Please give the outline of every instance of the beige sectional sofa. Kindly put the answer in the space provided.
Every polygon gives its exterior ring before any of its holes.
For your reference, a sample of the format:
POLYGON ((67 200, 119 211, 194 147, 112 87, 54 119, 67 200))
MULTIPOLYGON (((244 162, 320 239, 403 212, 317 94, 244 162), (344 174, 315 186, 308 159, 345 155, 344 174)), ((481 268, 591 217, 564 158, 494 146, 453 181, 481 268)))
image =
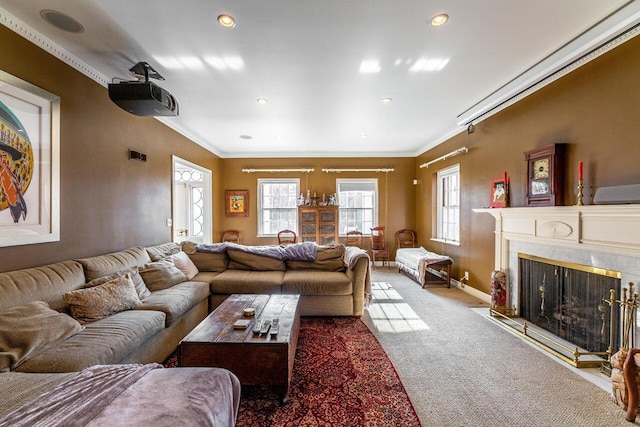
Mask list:
POLYGON ((62 327, 50 327, 52 336, 46 336, 47 327, 37 327, 35 315, 21 323, 30 326, 21 334, 17 331, 11 339, 20 341, 21 354, 2 352, 2 334, 0 334, 0 371, 35 372, 46 373, 75 372, 94 365, 160 362, 173 352, 181 340, 222 301, 231 293, 292 293, 301 294, 301 315, 328 315, 361 316, 370 284, 369 258, 361 249, 341 246, 318 246, 314 261, 299 261, 276 259, 245 252, 236 246, 217 254, 198 252, 195 244, 183 243, 181 248, 176 242, 148 247, 135 247, 114 253, 15 271, 0 273, 0 313, 42 300, 44 307, 28 307, 37 310, 40 317, 45 309, 44 325, 53 325, 62 318, 62 327), (75 301, 86 299, 85 292, 92 293, 114 282, 121 283, 124 272, 133 284, 124 298, 124 306, 111 311, 112 294, 100 294, 98 299, 104 307, 89 306, 89 314, 82 312, 75 301), (189 277, 178 269, 178 257, 188 258, 197 269, 189 277), (80 325, 69 316, 50 316, 55 312, 70 313, 84 322, 80 325), (71 332, 60 336, 60 331, 68 327, 71 332), (137 302, 127 307, 129 296, 137 302))
POLYGON ((58 408, 55 417, 67 417, 78 412, 78 402, 87 401, 86 390, 117 390, 117 397, 105 399, 100 393, 92 398, 90 422, 64 418, 65 422, 92 426, 119 425, 132 422, 142 424, 183 413, 182 425, 235 425, 240 396, 240 384, 235 375, 223 369, 209 368, 155 369, 150 362, 161 362, 174 351, 181 339, 231 293, 300 293, 301 315, 361 316, 370 287, 369 257, 360 249, 341 246, 317 246, 312 260, 276 259, 251 252, 251 247, 229 247, 218 253, 199 252, 194 243, 181 244, 169 243, 148 247, 135 247, 114 253, 14 271, 0 273, 0 425, 29 425, 37 417, 49 417, 50 408, 58 408), (121 378, 120 369, 149 371, 125 389, 120 383, 96 385, 96 369, 100 369, 100 377, 121 378), (146 411, 130 411, 142 404, 146 411), (192 400, 193 395, 201 395, 202 399, 192 400))
POLYGON ((215 253, 203 252, 197 244, 190 242, 182 242, 181 249, 188 254, 200 273, 192 279, 210 283, 210 310, 214 309, 232 293, 300 294, 300 312, 302 316, 353 316, 358 317, 362 315, 366 299, 370 294, 370 260, 366 252, 356 247, 346 247, 342 245, 318 246, 313 261, 303 261, 287 259, 280 259, 250 252, 251 248, 233 244, 225 245, 225 249, 215 253))

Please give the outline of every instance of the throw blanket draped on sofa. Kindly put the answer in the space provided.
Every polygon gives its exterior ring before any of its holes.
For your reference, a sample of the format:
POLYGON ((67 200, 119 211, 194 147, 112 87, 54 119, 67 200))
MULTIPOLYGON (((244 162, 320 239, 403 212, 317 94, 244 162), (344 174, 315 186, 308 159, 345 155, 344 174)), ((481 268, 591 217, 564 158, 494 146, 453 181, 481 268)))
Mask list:
POLYGON ((197 252, 216 253, 222 253, 228 250, 235 250, 282 260, 303 261, 314 261, 317 253, 317 244, 314 242, 305 242, 287 245, 246 246, 233 243, 223 242, 224 243, 206 244, 199 244, 195 248, 197 252))
POLYGON ((28 404, 10 414, 0 421, 0 426, 26 427, 83 426, 87 424, 121 393, 151 370, 163 367, 159 364, 153 363, 144 365, 135 364, 121 365, 98 365, 85 369, 75 376, 40 396, 28 404))
MULTIPOLYGON (((357 247, 351 246, 347 246, 343 255, 343 261, 347 268, 351 269, 355 268, 355 266, 359 259, 364 258, 370 259, 367 252, 357 247)), ((367 268, 366 273, 364 284, 364 303, 365 307, 369 306, 372 300, 371 281, 371 272, 370 268, 367 268)))

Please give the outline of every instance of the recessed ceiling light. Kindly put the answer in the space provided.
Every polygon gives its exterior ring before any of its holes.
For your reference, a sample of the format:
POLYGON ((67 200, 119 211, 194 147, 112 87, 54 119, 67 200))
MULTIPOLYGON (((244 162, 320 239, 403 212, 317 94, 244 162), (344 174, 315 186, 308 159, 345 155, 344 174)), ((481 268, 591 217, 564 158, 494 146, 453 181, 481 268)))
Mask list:
POLYGON ((240 135, 239 137, 240 139, 249 140, 253 138, 252 136, 248 135, 240 135))
POLYGON ((388 103, 392 102, 392 98, 388 97, 384 97, 386 98, 382 98, 381 101, 383 103, 388 103))
POLYGON ((257 103, 262 104, 267 104, 268 102, 269 101, 265 98, 258 98, 257 101, 257 103))
POLYGON ((217 19, 220 24, 221 25, 226 28, 231 28, 235 27, 235 19, 231 16, 226 14, 222 14, 217 17, 217 19))
POLYGON ((430 25, 434 27, 438 27, 443 25, 448 21, 449 17, 447 14, 438 14, 434 16, 433 16, 430 21, 430 25))
POLYGON ((51 25, 61 30, 72 33, 81 33, 85 30, 82 24, 81 24, 75 19, 61 12, 54 10, 45 9, 40 12, 41 17, 47 22, 51 25))

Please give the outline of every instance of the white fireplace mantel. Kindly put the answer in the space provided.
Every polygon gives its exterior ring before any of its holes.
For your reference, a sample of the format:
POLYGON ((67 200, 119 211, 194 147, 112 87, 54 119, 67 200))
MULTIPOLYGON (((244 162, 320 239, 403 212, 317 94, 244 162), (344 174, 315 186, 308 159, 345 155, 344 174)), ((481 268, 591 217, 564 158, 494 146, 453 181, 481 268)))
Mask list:
POLYGON ((495 266, 497 270, 506 270, 509 262, 509 241, 513 240, 597 252, 640 257, 640 204, 632 205, 599 205, 575 206, 494 208, 473 209, 474 212, 488 213, 495 218, 495 266))

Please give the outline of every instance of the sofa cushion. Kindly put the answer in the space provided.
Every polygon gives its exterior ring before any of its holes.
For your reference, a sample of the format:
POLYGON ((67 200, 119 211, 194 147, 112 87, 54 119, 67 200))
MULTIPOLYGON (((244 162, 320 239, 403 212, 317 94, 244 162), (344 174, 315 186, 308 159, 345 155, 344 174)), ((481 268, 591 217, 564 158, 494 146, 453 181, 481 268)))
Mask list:
POLYGON ((180 251, 180 245, 175 242, 166 243, 145 248, 152 262, 153 261, 157 261, 177 253, 180 251))
POLYGON ((95 321, 121 311, 132 309, 141 304, 139 297, 128 273, 123 276, 119 276, 104 283, 99 285, 64 293, 63 298, 70 307, 71 315, 81 323, 85 323, 95 321))
POLYGON ((199 272, 192 280, 194 281, 210 283, 213 279, 213 278, 222 273, 216 272, 199 272))
POLYGON ((227 253, 230 259, 228 269, 243 270, 266 271, 286 271, 286 266, 283 260, 233 249, 227 249, 227 253))
POLYGON ((183 272, 178 269, 170 258, 166 258, 161 260, 145 264, 139 268, 140 273, 148 289, 153 292, 154 291, 165 289, 187 280, 187 278, 183 272))
POLYGON ((82 331, 51 348, 36 355, 17 367, 18 372, 68 372, 79 371, 87 367, 99 364, 111 364, 120 363, 125 360, 129 353, 134 352, 148 340, 164 329, 165 323, 165 314, 159 311, 141 310, 129 310, 114 314, 98 321, 85 324, 82 331))
POLYGON ((0 273, 0 309, 21 305, 38 300, 47 302, 50 308, 57 311, 63 311, 67 308, 62 298, 62 293, 83 287, 86 281, 81 263, 73 261, 66 261, 59 263, 3 273, 0 273))
POLYGON ((144 247, 134 247, 126 250, 109 254, 88 258, 78 260, 83 266, 87 282, 95 279, 113 274, 129 268, 133 268, 151 261, 149 256, 144 247))
POLYGON ((197 268, 191 260, 187 254, 181 251, 177 253, 170 256, 174 263, 177 268, 184 273, 188 280, 193 279, 199 272, 197 268))
POLYGON ((82 328, 79 322, 67 315, 50 309, 47 303, 42 301, 34 301, 27 304, 13 307, 0 311, 0 372, 6 372, 15 368, 34 355, 51 347, 80 332, 82 328))
POLYGON ((339 272, 318 271, 313 273, 308 271, 287 271, 282 282, 282 293, 289 294, 314 295, 351 295, 353 291, 352 283, 344 272, 339 272))
POLYGON ((135 310, 155 310, 163 312, 166 314, 165 326, 170 326, 184 314, 199 303, 208 298, 210 292, 209 283, 190 281, 175 285, 169 288, 152 292, 148 297, 143 300, 141 305, 137 306, 135 310))
POLYGON ((146 286, 141 276, 137 267, 136 267, 121 271, 111 275, 95 279, 89 282, 85 287, 91 287, 95 286, 100 285, 118 277, 121 277, 128 273, 134 285, 139 298, 142 299, 150 295, 150 291, 146 286))
POLYGON ((213 253, 197 252, 195 249, 197 244, 193 242, 182 242, 181 245, 182 251, 186 253, 200 272, 206 271, 211 272, 221 272, 227 269, 229 258, 226 252, 218 253, 213 253))
POLYGON ((285 273, 280 271, 258 271, 236 270, 227 270, 214 277, 211 281, 211 292, 219 294, 250 293, 275 294, 281 293, 281 284, 284 277, 285 273))
POLYGON ((287 260, 286 263, 287 270, 308 270, 331 271, 345 271, 345 266, 342 257, 346 248, 342 245, 322 245, 317 247, 316 259, 313 261, 305 261, 287 260))

